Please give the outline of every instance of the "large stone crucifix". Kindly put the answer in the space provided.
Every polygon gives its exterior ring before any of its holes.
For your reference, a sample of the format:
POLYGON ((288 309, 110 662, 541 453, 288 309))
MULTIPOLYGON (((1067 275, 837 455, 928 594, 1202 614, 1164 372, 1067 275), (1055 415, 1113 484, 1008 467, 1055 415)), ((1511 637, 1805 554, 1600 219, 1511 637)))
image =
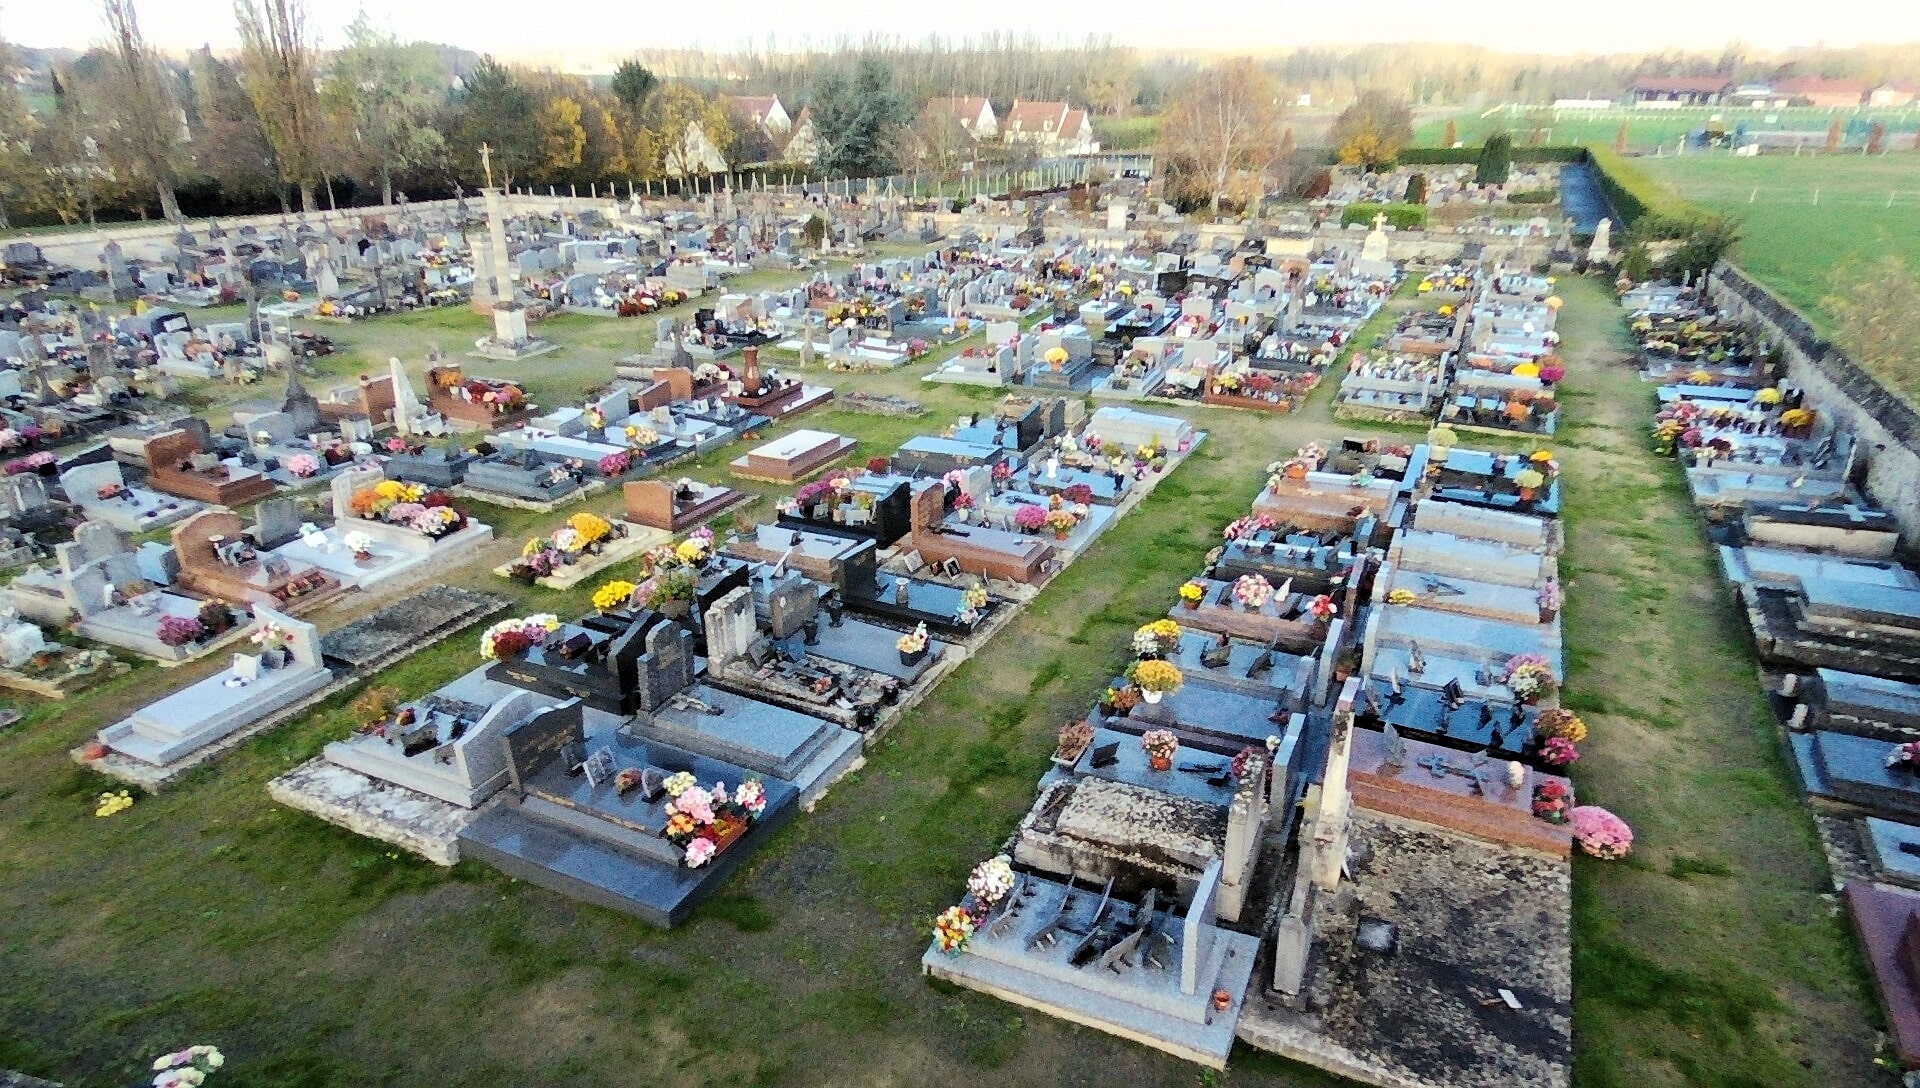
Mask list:
POLYGON ((482 160, 486 186, 490 190, 492 186, 490 160, 493 149, 484 141, 479 150, 479 154, 482 160))

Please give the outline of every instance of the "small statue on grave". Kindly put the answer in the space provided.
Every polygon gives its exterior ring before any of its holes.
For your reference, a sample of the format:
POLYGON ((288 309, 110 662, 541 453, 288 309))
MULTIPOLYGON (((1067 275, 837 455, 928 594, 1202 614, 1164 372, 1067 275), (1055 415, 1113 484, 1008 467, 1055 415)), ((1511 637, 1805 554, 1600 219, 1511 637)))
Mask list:
POLYGON ((1386 748, 1384 760, 1386 766, 1398 768, 1404 765, 1406 750, 1405 741, 1390 722, 1384 725, 1382 735, 1386 748))
POLYGON ((1223 668, 1228 664, 1230 657, 1230 641, 1225 633, 1219 635, 1201 652, 1200 663, 1205 668, 1223 668))

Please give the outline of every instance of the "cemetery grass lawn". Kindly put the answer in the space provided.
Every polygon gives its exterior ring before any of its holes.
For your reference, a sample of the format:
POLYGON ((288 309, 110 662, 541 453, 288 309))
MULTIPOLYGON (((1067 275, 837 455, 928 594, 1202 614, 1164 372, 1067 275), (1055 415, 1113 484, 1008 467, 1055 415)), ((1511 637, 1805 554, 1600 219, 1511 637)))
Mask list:
MULTIPOLYGON (((1153 406, 1192 418, 1211 435, 1189 460, 869 753, 868 765, 771 841, 691 923, 670 933, 512 881, 474 862, 446 871, 272 803, 264 784, 350 729, 349 691, 117 817, 94 819, 93 800, 108 782, 67 762, 65 750, 137 707, 215 667, 146 668, 0 735, 0 1049, 0 1063, 80 1085, 134 1082, 153 1055, 193 1041, 221 1044, 232 1084, 298 1088, 352 1084, 923 1085, 991 1079, 999 1085, 1190 1086, 1202 1079, 1187 1063, 919 976, 927 919, 955 899, 970 866, 1000 846, 1029 805, 1059 724, 1084 712, 1122 661, 1129 631, 1158 614, 1263 483, 1265 464, 1306 443, 1369 430, 1330 422, 1322 395, 1292 416, 1153 406)), ((1566 462, 1571 486, 1571 692, 1596 732, 1575 777, 1588 799, 1617 808, 1641 835, 1633 862, 1576 865, 1578 1083, 1583 1087, 1863 1083, 1870 1014, 1806 819, 1791 793, 1736 630, 1672 472, 1642 450, 1648 391, 1612 359, 1620 318, 1599 286, 1569 282, 1561 322, 1572 346, 1566 462)), ((994 392, 922 384, 926 361, 885 374, 827 376, 830 384, 913 397, 930 409, 917 421, 819 411, 792 423, 855 434, 854 464, 994 401, 994 392)), ((488 571, 566 515, 475 507, 499 532, 487 554, 443 577, 511 599, 513 611, 583 612, 597 578, 565 594, 514 584, 488 571)), ((476 665, 472 628, 378 678, 415 697, 476 665)), ((576 346, 602 326, 554 326, 569 354, 481 371, 541 375, 556 357, 577 376, 551 379, 571 404, 611 350, 576 346)), ((1221 1082, 1236 1086, 1333 1084, 1312 1070, 1242 1051, 1221 1082)), ((328 630, 373 606, 351 599, 313 618, 328 630)), ((716 480, 737 446, 679 471, 716 480)), ((379 323, 351 329, 396 338, 444 334, 379 323)), ((749 484, 763 521, 776 487, 749 484)), ((610 513, 620 501, 608 493, 586 505, 610 513)))
POLYGON ((1739 220, 1741 237, 1733 257, 1741 267, 1787 299, 1828 336, 1834 329, 1821 301, 1835 291, 1834 274, 1856 274, 1860 266, 1890 253, 1910 258, 1920 247, 1920 161, 1911 152, 1885 155, 1771 155, 1752 158, 1705 153, 1637 159, 1634 164, 1687 200, 1739 220))
MULTIPOLYGON (((65 752, 100 727, 217 667, 210 660, 170 671, 150 667, 0 734, 0 972, 0 1061, 81 1085, 133 1082, 153 1055, 195 1040, 221 1044, 235 1085, 597 1085, 609 1080, 648 1085, 889 1085, 955 1083, 987 1075, 1003 1085, 1193 1085, 1192 1065, 978 995, 928 983, 917 971, 928 919, 954 899, 971 864, 996 850, 1028 807, 1059 723, 1082 713, 1121 664, 1130 629, 1158 614, 1262 483, 1266 463, 1310 438, 1328 441, 1343 432, 1319 419, 1197 409, 1177 409, 1211 431, 1208 442, 974 659, 869 753, 868 765, 768 844, 695 921, 670 933, 512 881, 474 862, 446 871, 271 802, 265 783, 348 731, 355 687, 110 820, 90 815, 107 780, 70 764, 65 752)), ((997 399, 993 391, 922 385, 926 360, 887 374, 824 376, 833 385, 911 396, 930 408, 919 420, 859 415, 828 407, 789 425, 841 430, 861 438, 852 465, 997 399)), ((509 598, 512 613, 584 611, 597 578, 565 594, 515 584, 488 571, 579 507, 548 514, 470 505, 499 535, 486 554, 443 579, 509 598)), ((607 328, 632 338, 635 322, 552 326, 569 353, 482 372, 539 375, 559 358, 578 376, 552 382, 566 404, 604 374, 611 348, 578 346, 607 328)), ((377 681, 416 697, 475 666, 475 628, 385 671, 377 681)), ((429 326, 466 324, 451 312, 349 327, 383 357, 400 338, 450 337, 429 326)), ((1226 1075, 1232 1085, 1326 1084, 1328 1079, 1293 1065, 1251 1057, 1226 1075)), ((312 618, 328 630, 375 606, 351 597, 312 618)), ((738 446, 675 471, 717 480, 738 446)), ((762 521, 778 488, 749 484, 762 521)), ((610 514, 620 499, 607 493, 585 505, 610 514)))
POLYGON ((1572 775, 1581 802, 1613 808, 1635 828, 1635 854, 1623 864, 1575 860, 1575 1083, 1583 1088, 1657 1088, 1661 1086, 1817 1086, 1872 1083, 1875 1009, 1811 823, 1784 759, 1778 729, 1760 693, 1742 619, 1729 600, 1675 464, 1648 452, 1652 391, 1634 375, 1618 307, 1595 281, 1563 282, 1559 327, 1570 349, 1566 398, 1572 423, 1559 437, 1567 483, 1568 547, 1561 563, 1570 598, 1565 616, 1570 678, 1565 703, 1586 717, 1593 733, 1572 775))

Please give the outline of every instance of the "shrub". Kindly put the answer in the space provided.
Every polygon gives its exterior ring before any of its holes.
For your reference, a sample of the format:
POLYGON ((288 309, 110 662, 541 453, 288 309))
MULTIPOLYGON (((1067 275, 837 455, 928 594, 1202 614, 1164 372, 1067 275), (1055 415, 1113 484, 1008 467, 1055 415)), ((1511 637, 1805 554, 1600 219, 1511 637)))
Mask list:
POLYGON ((1428 189, 1428 182, 1425 174, 1416 172, 1409 177, 1403 198, 1405 203, 1417 205, 1426 203, 1428 189))

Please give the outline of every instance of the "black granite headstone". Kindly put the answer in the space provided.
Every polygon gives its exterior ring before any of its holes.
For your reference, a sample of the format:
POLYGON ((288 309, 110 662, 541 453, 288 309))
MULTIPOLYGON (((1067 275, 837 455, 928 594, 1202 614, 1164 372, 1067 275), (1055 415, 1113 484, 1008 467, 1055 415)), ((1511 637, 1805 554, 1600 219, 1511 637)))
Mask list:
POLYGON ((536 774, 561 756, 562 750, 571 743, 584 743, 583 704, 576 698, 557 706, 546 708, 508 729, 501 738, 510 780, 516 790, 524 795, 527 783, 536 774))

